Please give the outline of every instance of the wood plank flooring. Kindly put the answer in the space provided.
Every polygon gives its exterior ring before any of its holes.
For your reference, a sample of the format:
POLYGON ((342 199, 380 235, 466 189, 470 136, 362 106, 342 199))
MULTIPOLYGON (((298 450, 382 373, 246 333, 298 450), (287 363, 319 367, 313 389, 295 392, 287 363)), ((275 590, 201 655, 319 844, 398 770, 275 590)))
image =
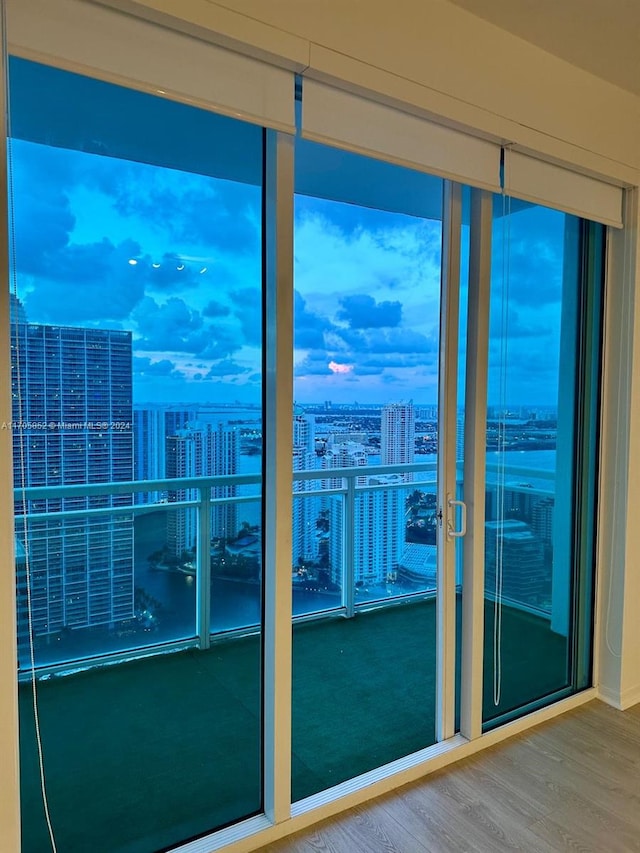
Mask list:
POLYGON ((596 700, 495 747, 305 831, 262 848, 263 853, 483 853, 520 850, 529 853, 556 853, 567 850, 582 853, 627 853, 640 850, 640 705, 623 713, 596 700))

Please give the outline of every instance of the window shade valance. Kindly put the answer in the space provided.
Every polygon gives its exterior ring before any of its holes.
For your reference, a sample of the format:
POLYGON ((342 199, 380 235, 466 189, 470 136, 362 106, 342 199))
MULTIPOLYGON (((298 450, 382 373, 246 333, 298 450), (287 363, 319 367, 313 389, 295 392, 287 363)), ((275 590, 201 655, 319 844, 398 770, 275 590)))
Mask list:
POLYGON ((623 192, 621 188, 549 163, 519 152, 506 148, 504 152, 504 191, 507 195, 554 208, 594 221, 615 227, 622 228, 622 202, 623 192))
POLYGON ((313 80, 303 81, 302 112, 302 136, 307 139, 336 146, 351 151, 385 159, 391 162, 492 191, 500 191, 500 149, 498 145, 434 123, 419 117, 313 80))
POLYGON ((201 40, 84 0, 7 0, 7 33, 10 52, 34 60, 56 64, 69 70, 92 75, 111 82, 120 83, 276 129, 293 132, 295 126, 294 111, 294 76, 291 72, 225 49, 201 40))
MULTIPOLYGON (((170 98, 275 129, 295 131, 294 76, 290 71, 85 0, 7 0, 7 34, 11 53, 170 98)), ((556 208, 615 227, 622 227, 622 190, 618 187, 510 149, 505 149, 503 179, 501 183, 500 146, 493 143, 315 80, 304 79, 302 106, 302 137, 474 186, 556 208)))

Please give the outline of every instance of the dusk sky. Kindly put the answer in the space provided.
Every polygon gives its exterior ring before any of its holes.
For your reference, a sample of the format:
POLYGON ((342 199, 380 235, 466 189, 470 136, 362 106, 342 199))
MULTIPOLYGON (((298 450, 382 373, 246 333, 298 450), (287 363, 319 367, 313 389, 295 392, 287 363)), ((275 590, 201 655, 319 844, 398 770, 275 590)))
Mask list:
MULTIPOLYGON (((12 150, 18 292, 29 322, 125 329, 134 335, 134 402, 235 401, 259 403, 261 344, 261 189, 250 184, 14 139, 12 150)), ((441 222, 298 195, 295 208, 295 399, 301 403, 320 401, 371 403, 413 398, 418 404, 437 402, 441 222)), ((564 215, 530 207, 510 216, 508 387, 509 404, 556 404, 564 215)), ((496 290, 492 307, 491 365, 500 357, 500 292, 496 290)), ((494 239, 494 278, 502 280, 502 220, 498 218, 494 239)), ((491 370, 490 395, 495 398, 499 384, 496 369, 491 370)), ((362 159, 375 179, 376 163, 362 159)))

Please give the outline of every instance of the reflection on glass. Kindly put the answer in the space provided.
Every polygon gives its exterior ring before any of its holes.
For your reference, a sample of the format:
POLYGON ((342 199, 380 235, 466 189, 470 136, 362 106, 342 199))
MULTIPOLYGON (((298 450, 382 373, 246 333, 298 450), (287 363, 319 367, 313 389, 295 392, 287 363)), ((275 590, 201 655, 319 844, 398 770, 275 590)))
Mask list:
POLYGON ((341 618, 294 625, 293 712, 293 796, 295 801, 434 742, 436 519, 435 496, 437 428, 442 182, 438 179, 299 140, 296 149, 295 248, 293 468, 293 570, 294 616, 338 608, 341 618), (371 714, 370 696, 385 694, 388 719, 371 714), (373 609, 376 604, 420 599, 409 607, 373 609), (420 661, 402 686, 398 674, 405 673, 420 648, 420 661), (319 729, 323 734, 323 748, 313 750, 319 729), (340 715, 329 712, 340 695, 340 715))
MULTIPOLYGON (((358 492, 355 501, 355 556, 354 565, 356 602, 362 604, 429 591, 436 592, 436 556, 437 512, 435 491, 422 491, 417 485, 410 490, 398 488, 372 488, 358 492)), ((382 481, 387 487, 394 479, 404 483, 403 475, 389 475, 382 481)), ((369 480, 369 486, 380 486, 372 476, 369 480)))
POLYGON ((306 481, 294 482, 295 495, 293 506, 293 523, 294 547, 299 555, 293 566, 292 587, 294 616, 301 616, 338 608, 342 606, 343 574, 343 541, 341 535, 343 523, 343 500, 341 496, 323 495, 319 497, 303 497, 304 491, 320 486, 318 481, 306 481))
POLYGON ((579 269, 579 220, 563 213, 519 202, 496 201, 494 220, 489 366, 485 555, 486 621, 484 715, 485 722, 570 686, 571 626, 570 603, 573 568, 571 541, 574 527, 574 430, 578 382, 577 364, 579 269))
POLYGON ((166 550, 167 512, 159 511, 143 515, 126 514, 64 517, 58 521, 53 511, 47 520, 16 519, 18 579, 18 621, 20 662, 27 669, 30 661, 28 604, 24 540, 26 535, 30 555, 32 627, 36 662, 41 665, 76 661, 102 654, 135 649, 144 646, 195 637, 195 562, 181 563, 166 550))
MULTIPOLYGON (((222 502, 221 494, 233 490, 234 496, 242 490, 249 493, 258 487, 250 486, 219 487, 211 490, 214 503, 212 511, 210 560, 211 572, 211 629, 214 634, 241 629, 255 629, 261 622, 262 534, 260 520, 260 499, 222 502), (225 531, 232 531, 231 535, 224 535, 225 531)), ((228 498, 228 493, 222 496, 228 498)))
POLYGON ((39 684, 45 763, 59 849, 117 853, 163 849, 261 810, 261 700, 262 236, 262 129, 211 113, 19 59, 11 59, 12 258, 11 339, 22 764, 24 853, 37 853, 47 847, 28 687, 32 638, 36 668, 59 664, 54 677, 39 684), (252 635, 207 649, 210 633, 249 625, 252 635), (211 620, 204 602, 211 591, 211 620))

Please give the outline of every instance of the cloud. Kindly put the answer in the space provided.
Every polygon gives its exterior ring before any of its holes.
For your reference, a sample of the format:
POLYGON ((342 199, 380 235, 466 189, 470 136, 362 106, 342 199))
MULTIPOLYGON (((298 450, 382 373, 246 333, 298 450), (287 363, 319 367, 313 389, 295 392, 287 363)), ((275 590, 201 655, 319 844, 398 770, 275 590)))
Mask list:
POLYGON ((177 370, 175 365, 172 361, 165 359, 154 361, 147 357, 140 357, 134 356, 133 361, 133 368, 134 372, 143 376, 155 377, 182 378, 183 376, 182 372, 177 370))
POLYGON ((393 329, 354 330, 348 329, 341 330, 335 334, 343 341, 346 352, 355 353, 363 353, 367 355, 377 355, 394 353, 399 354, 417 354, 423 357, 438 351, 438 338, 436 334, 428 335, 411 329, 398 327, 393 329))
POLYGON ((294 315, 296 349, 307 350, 296 362, 295 374, 309 400, 314 393, 339 394, 340 384, 349 382, 352 390, 359 381, 363 398, 383 400, 388 393, 380 382, 397 382, 403 391, 417 381, 431 388, 433 375, 437 376, 439 347, 440 259, 440 223, 382 211, 353 211, 354 205, 314 201, 296 205, 295 272, 297 290, 294 315), (354 366, 348 374, 332 374, 327 366, 331 363, 354 366))
POLYGON ((295 367, 295 375, 300 376, 328 376, 333 375, 333 371, 329 367, 329 363, 332 359, 328 356, 326 352, 319 350, 310 353, 300 362, 295 367))
POLYGON ((222 360, 210 368, 205 378, 209 379, 230 376, 236 376, 249 373, 251 372, 251 368, 245 367, 228 358, 222 360))
POLYGON ((134 342, 135 349, 160 351, 199 353, 207 340, 201 336, 203 321, 198 311, 192 309, 179 297, 170 297, 164 304, 158 304, 151 296, 145 296, 133 313, 132 317, 135 321, 141 338, 134 342))
POLYGON ((299 291, 294 290, 294 325, 295 347, 302 349, 316 349, 324 347, 325 340, 324 333, 333 326, 328 319, 308 310, 306 301, 299 291))
POLYGON ((117 320, 125 320, 144 295, 144 282, 136 267, 129 265, 127 260, 139 252, 139 245, 130 239, 115 245, 106 238, 98 242, 87 244, 69 244, 41 256, 37 288, 26 296, 25 303, 28 318, 32 321, 72 324, 100 320, 105 324, 117 320))
POLYGON ((262 301, 260 289, 248 287, 229 293, 229 297, 234 306, 234 312, 239 321, 246 345, 258 347, 262 345, 262 301))
POLYGON ((375 376, 380 375, 384 372, 384 367, 362 364, 355 364, 353 371, 354 375, 359 376, 375 376))
POLYGON ((504 276, 507 283, 509 301, 528 307, 538 307, 543 304, 560 303, 562 299, 566 220, 566 215, 557 211, 532 205, 503 218, 494 219, 494 227, 492 283, 492 299, 500 299, 503 292, 502 281, 504 276), (506 263, 502 263, 505 247, 508 251, 506 263))
POLYGON ((214 300, 210 300, 202 310, 203 316, 213 318, 227 316, 230 314, 230 310, 228 306, 214 300))
POLYGON ((365 294, 356 294, 344 297, 340 301, 342 308, 337 314, 338 319, 346 321, 351 329, 363 329, 395 327, 401 323, 402 315, 402 304, 398 301, 382 301, 378 303, 373 297, 365 294))
POLYGON ((431 367, 438 364, 438 353, 434 351, 430 352, 396 353, 375 354, 372 356, 363 358, 359 363, 359 367, 374 368, 381 370, 388 368, 418 368, 431 367))
MULTIPOLYGON (((192 308, 181 298, 174 296, 159 304, 153 297, 145 296, 131 316, 137 327, 138 336, 134 340, 134 349, 143 351, 187 353, 200 359, 213 360, 226 358, 238 350, 245 344, 242 329, 236 326, 222 323, 206 324, 201 313, 196 309, 192 308)), ((201 370, 208 369, 210 365, 198 365, 201 370)))
POLYGON ((395 301, 401 293, 405 316, 413 303, 438 298, 440 281, 441 227, 439 223, 381 211, 377 213, 375 226, 353 230, 343 227, 343 220, 350 217, 350 205, 327 202, 315 211, 296 217, 295 250, 295 267, 296 287, 309 302, 312 310, 332 314, 345 296, 362 295, 372 296, 378 301, 395 301))
POLYGON ((65 194, 45 186, 42 192, 20 192, 22 186, 18 186, 14 206, 15 254, 15 262, 21 274, 41 274, 50 271, 48 259, 53 258, 67 247, 70 233, 75 225, 75 218, 71 211, 69 199, 65 194))
POLYGON ((547 305, 525 308, 524 312, 510 301, 507 316, 507 325, 503 323, 500 305, 495 306, 495 310, 490 312, 490 337, 500 339, 506 334, 509 343, 518 338, 534 338, 543 339, 559 336, 559 306, 555 305, 552 309, 547 305))
POLYGON ((347 364, 342 362, 338 362, 331 360, 328 365, 329 369, 333 374, 344 375, 348 374, 352 372, 354 366, 351 364, 347 364))
POLYGON ((171 223, 171 231, 176 241, 207 245, 230 254, 261 253, 261 189, 256 186, 194 174, 189 175, 142 165, 131 171, 126 181, 112 187, 115 208, 123 216, 171 223))
POLYGON ((230 355, 240 349, 243 344, 242 336, 240 330, 219 324, 208 326, 196 335, 192 341, 195 353, 204 358, 213 360, 223 358, 230 355))

